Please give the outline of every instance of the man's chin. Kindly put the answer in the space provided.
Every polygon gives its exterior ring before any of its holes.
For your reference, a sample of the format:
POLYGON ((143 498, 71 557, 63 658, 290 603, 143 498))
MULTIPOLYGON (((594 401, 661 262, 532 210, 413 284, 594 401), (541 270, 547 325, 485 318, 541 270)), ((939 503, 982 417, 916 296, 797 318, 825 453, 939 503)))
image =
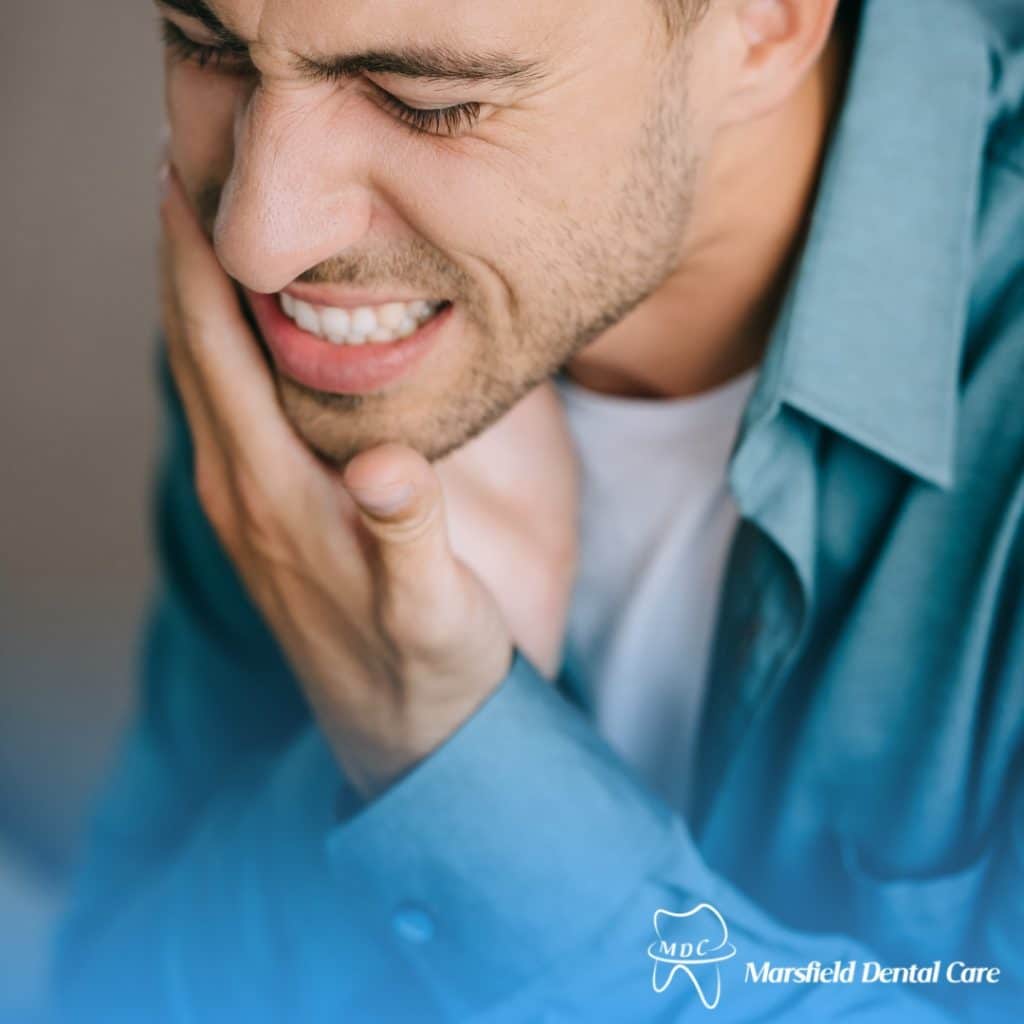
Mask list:
POLYGON ((393 409, 389 410, 387 400, 378 396, 340 395, 316 391, 276 373, 277 389, 284 414, 296 432, 316 454, 328 463, 340 469, 361 452, 385 443, 396 442, 409 445, 433 463, 465 443, 477 430, 452 430, 428 417, 403 415, 393 409))

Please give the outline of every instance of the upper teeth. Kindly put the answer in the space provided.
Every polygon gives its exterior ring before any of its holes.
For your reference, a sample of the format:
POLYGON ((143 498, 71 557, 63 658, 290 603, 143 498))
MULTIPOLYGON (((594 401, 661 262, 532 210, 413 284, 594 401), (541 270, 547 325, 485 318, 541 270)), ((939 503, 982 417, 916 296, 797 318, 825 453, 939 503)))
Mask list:
POLYGON ((420 326, 436 314, 442 303, 437 301, 419 300, 411 302, 397 302, 376 306, 365 306, 350 310, 331 307, 314 306, 282 291, 279 297, 282 311, 302 329, 335 344, 362 344, 366 342, 383 343, 395 341, 413 334, 420 326))

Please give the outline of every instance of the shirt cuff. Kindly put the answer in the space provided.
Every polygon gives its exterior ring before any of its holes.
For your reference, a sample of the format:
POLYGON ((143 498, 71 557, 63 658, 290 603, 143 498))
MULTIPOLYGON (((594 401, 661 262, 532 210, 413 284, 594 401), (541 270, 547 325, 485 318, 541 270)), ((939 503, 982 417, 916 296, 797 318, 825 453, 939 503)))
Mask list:
POLYGON ((549 968, 558 957, 595 935, 639 883, 664 860, 673 838, 671 812, 640 787, 585 719, 518 651, 509 673, 489 699, 444 744, 380 796, 331 831, 326 841, 329 863, 347 906, 359 908, 361 921, 386 943, 391 943, 452 1011, 465 1013, 512 993, 549 968))

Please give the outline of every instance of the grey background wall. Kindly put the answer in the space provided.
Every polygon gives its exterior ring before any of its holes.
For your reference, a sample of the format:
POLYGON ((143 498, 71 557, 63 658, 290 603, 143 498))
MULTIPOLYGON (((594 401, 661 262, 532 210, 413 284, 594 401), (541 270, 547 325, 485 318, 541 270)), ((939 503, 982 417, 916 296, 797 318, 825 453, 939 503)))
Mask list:
POLYGON ((157 446, 154 367, 156 310, 155 253, 155 167, 160 128, 160 53, 150 0, 91 0, 87 3, 34 0, 6 6, 0 46, 0 299, 4 359, 0 373, 0 906, 0 1020, 29 1019, 38 1000, 50 930, 63 898, 67 867, 74 856, 90 797, 104 771, 114 739, 131 706, 137 630, 150 582, 147 485, 157 446))

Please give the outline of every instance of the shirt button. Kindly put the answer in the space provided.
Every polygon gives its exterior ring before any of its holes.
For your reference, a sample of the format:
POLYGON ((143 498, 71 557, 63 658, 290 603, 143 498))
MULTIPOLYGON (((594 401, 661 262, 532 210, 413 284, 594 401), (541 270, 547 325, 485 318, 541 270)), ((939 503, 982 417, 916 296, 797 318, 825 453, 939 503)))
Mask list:
POLYGON ((392 928, 399 937, 412 944, 423 944, 429 941, 433 937, 435 930, 435 923, 432 915, 424 907, 409 903, 400 906, 395 912, 392 918, 392 928))

